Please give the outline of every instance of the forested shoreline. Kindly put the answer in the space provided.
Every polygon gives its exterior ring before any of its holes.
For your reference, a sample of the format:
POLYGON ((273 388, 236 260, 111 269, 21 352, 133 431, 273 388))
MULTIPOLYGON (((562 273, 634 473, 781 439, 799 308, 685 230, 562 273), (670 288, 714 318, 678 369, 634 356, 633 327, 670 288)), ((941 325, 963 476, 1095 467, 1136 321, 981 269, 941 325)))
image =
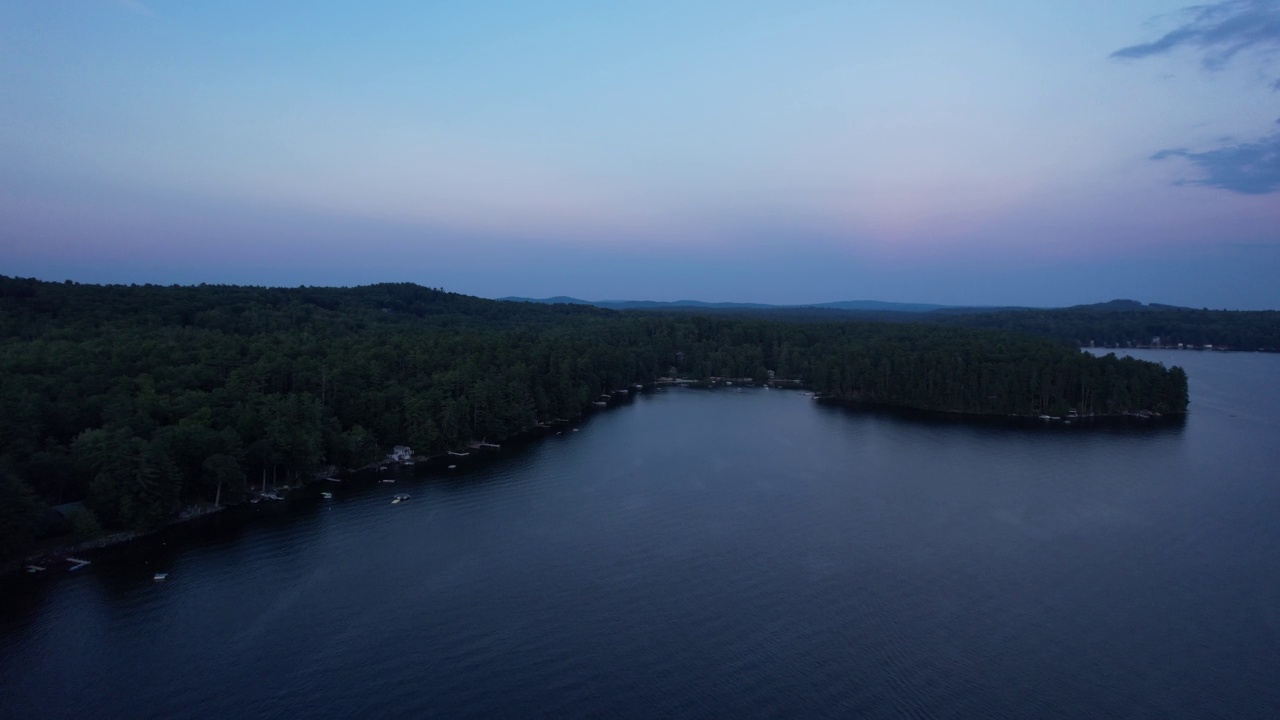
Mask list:
POLYGON ((1080 347, 1123 348, 1149 347, 1272 352, 1280 352, 1280 311, 1268 310, 1246 311, 1198 309, 1117 300, 1105 303, 1049 309, 1025 308, 950 308, 920 312, 819 307, 706 308, 684 307, 642 308, 628 311, 678 316, 691 314, 714 315, 736 318, 774 319, 792 322, 874 322, 938 324, 947 326, 1002 330, 1051 338, 1080 347))
POLYGON ((28 547, 48 506, 82 500, 85 508, 74 524, 82 535, 117 529, 147 530, 166 523, 184 504, 241 501, 253 479, 272 474, 283 482, 306 481, 321 467, 357 468, 381 456, 391 445, 408 444, 420 453, 439 453, 481 438, 499 442, 548 420, 578 416, 603 392, 664 377, 795 378, 822 395, 842 400, 942 412, 994 415, 1184 413, 1187 406, 1186 376, 1181 370, 1129 359, 1095 357, 1053 340, 1003 332, 919 324, 784 321, 760 318, 619 312, 578 305, 543 305, 485 300, 406 283, 350 288, 269 288, 226 286, 101 286, 0 277, 0 433, 6 439, 0 461, 0 555, 12 557, 28 547))
POLYGON ((1280 311, 1237 311, 1181 308, 1124 301, 1114 301, 1097 305, 1052 309, 1028 309, 981 313, 928 313, 931 321, 949 325, 1019 332, 1054 338, 1080 346, 1117 347, 1155 347, 1280 352, 1280 311))

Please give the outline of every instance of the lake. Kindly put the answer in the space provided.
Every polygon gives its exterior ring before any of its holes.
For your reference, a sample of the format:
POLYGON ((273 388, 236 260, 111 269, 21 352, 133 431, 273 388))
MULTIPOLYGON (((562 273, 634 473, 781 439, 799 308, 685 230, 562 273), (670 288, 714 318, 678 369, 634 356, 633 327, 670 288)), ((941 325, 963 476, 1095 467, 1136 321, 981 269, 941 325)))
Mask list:
POLYGON ((251 524, 225 519, 106 554, 80 573, 23 577, 0 608, 0 718, 552 717, 708 717, 1275 718, 1280 709, 1280 355, 1133 351, 1136 357, 1180 364, 1190 373, 1192 413, 1182 426, 1022 429, 911 419, 821 405, 793 391, 668 389, 647 393, 563 432, 458 470, 400 474, 396 484, 348 481, 330 486, 335 498, 261 506, 251 524))

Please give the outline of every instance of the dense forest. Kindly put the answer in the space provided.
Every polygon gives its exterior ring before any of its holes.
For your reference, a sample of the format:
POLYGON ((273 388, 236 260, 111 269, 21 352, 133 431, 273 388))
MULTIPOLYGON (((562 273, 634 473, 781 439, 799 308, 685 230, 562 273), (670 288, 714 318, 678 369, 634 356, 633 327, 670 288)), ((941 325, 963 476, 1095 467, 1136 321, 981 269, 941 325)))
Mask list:
POLYGON ((0 553, 12 557, 28 548, 47 506, 83 500, 69 521, 81 536, 112 529, 148 529, 164 524, 185 504, 239 502, 259 478, 272 477, 282 483, 307 480, 323 467, 355 468, 376 460, 393 444, 408 444, 418 453, 439 453, 477 439, 501 440, 555 418, 575 417, 603 392, 672 375, 693 378, 797 378, 818 392, 839 399, 946 412, 1025 415, 1183 413, 1188 403, 1184 372, 1130 359, 1094 357, 1055 340, 1003 332, 924 324, 784 321, 766 318, 618 312, 586 306, 498 302, 403 283, 351 288, 268 288, 225 286, 102 286, 0 278, 0 553))

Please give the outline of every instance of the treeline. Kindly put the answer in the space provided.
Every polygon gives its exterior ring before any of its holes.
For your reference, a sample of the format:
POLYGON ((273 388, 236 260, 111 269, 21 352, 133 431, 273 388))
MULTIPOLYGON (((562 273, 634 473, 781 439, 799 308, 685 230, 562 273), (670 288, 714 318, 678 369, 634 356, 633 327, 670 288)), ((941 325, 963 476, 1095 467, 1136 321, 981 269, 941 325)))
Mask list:
POLYGON ((927 321, 956 326, 993 329, 1040 335, 1080 346, 1124 347, 1157 343, 1166 347, 1184 346, 1201 348, 1206 345, 1236 350, 1280 352, 1280 311, 1234 311, 1147 306, 1122 302, 1048 310, 1023 310, 962 314, 928 313, 927 321))
POLYGON ((407 284, 343 288, 92 286, 0 277, 0 531, 0 554, 20 553, 38 530, 41 507, 84 500, 73 523, 84 535, 103 529, 156 527, 190 502, 236 502, 265 477, 283 483, 307 479, 323 466, 359 467, 377 459, 393 444, 409 444, 418 453, 439 453, 477 439, 499 441, 548 420, 576 416, 603 392, 667 375, 802 379, 818 392, 846 399, 933 410, 995 414, 1183 412, 1187 403, 1185 374, 1153 364, 1089 356, 1061 343, 1012 334, 925 325, 793 322, 712 316, 621 313, 584 306, 496 302, 407 284))
POLYGON ((1233 311, 1183 308, 1119 300, 1107 303, 1054 309, 1002 308, 979 309, 951 308, 926 312, 907 312, 891 310, 850 310, 827 308, 786 307, 768 308, 665 308, 629 311, 670 315, 707 314, 736 318, 771 319, 790 322, 874 322, 939 324, 947 326, 992 329, 1043 336, 1076 346, 1118 347, 1151 346, 1158 337, 1160 346, 1204 348, 1207 344, 1219 349, 1280 352, 1280 311, 1233 311))

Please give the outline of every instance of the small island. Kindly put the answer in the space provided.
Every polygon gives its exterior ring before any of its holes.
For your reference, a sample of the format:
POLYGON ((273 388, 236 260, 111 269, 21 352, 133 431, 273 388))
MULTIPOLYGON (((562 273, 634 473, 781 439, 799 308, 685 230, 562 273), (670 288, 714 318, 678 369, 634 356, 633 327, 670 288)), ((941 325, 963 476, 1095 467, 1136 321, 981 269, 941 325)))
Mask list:
POLYGON ((155 529, 180 517, 248 500, 254 486, 300 485, 342 469, 379 462, 394 445, 410 446, 421 456, 446 455, 501 442, 587 412, 619 390, 674 377, 805 388, 818 396, 843 402, 979 417, 1070 418, 1179 416, 1188 409, 1187 378, 1183 370, 1128 358, 1096 357, 1060 340, 1022 333, 924 323, 787 320, 768 316, 616 311, 587 306, 494 301, 408 284, 386 284, 352 288, 130 285, 104 286, 0 277, 0 431, 6 439, 0 464, 0 556, 20 558, 46 529, 49 506, 71 507, 66 520, 80 538, 155 529))

